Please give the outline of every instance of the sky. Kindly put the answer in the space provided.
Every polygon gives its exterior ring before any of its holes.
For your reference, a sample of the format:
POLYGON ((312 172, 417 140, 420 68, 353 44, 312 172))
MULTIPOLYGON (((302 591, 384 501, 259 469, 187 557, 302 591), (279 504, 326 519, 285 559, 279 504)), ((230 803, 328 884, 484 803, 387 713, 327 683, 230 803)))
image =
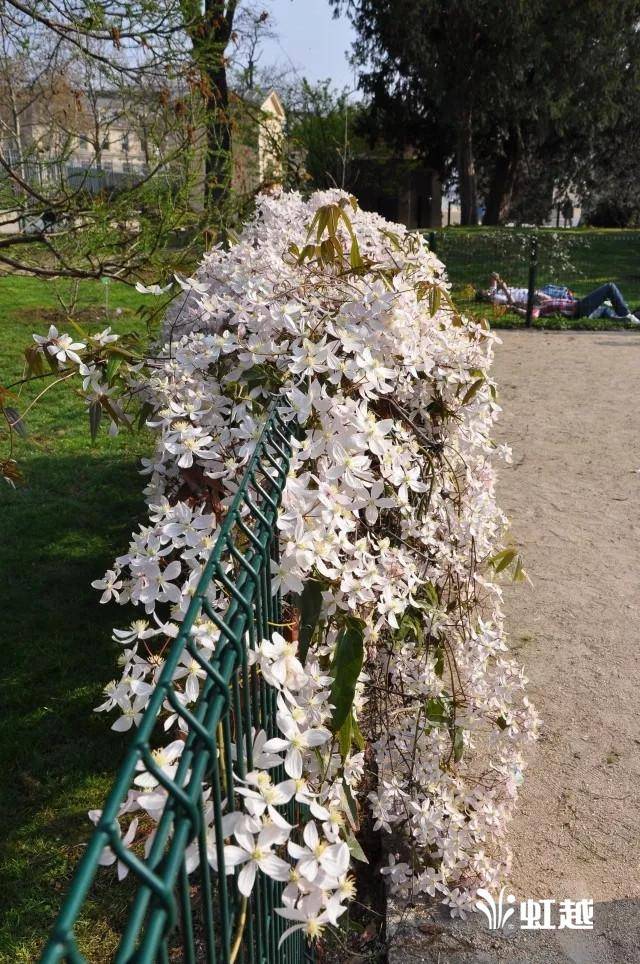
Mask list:
POLYGON ((344 16, 335 21, 328 0, 266 0, 264 8, 270 12, 277 38, 265 40, 259 66, 277 64, 282 67, 292 67, 311 82, 330 78, 334 87, 354 89, 354 73, 347 60, 355 33, 350 23, 344 16))

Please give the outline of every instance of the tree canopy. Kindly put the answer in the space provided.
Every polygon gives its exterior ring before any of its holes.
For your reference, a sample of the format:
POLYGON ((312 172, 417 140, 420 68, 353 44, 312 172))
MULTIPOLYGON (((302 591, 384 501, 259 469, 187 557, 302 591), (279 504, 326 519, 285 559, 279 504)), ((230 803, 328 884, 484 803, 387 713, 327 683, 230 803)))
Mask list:
POLYGON ((615 4, 602 4, 600 0, 529 0, 515 0, 508 4, 486 0, 330 0, 337 11, 346 10, 358 32, 353 55, 360 68, 360 85, 371 99, 375 121, 399 147, 413 147, 445 177, 456 174, 464 223, 476 223, 479 185, 486 204, 485 223, 497 223, 505 218, 529 168, 541 160, 557 181, 566 184, 584 168, 584 159, 606 148, 602 140, 619 120, 624 107, 623 91, 635 83, 640 7, 638 0, 621 0, 615 4))
POLYGON ((266 17, 248 0, 103 0, 5 0, 0 6, 0 266, 51 276, 128 278, 161 266, 178 238, 223 229, 232 217, 231 158, 233 115, 226 72, 234 66, 233 55, 248 41, 252 58, 266 17), (121 144, 126 159, 122 171, 111 172, 105 156, 114 140, 121 144), (138 158, 131 162, 132 141, 138 158))

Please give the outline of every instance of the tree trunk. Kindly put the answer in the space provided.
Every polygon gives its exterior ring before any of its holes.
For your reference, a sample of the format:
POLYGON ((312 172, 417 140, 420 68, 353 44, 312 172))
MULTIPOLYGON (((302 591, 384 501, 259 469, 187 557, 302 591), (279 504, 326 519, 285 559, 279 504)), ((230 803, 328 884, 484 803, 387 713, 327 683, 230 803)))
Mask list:
POLYGON ((209 90, 206 106, 207 110, 207 119, 205 173, 205 204, 208 209, 221 206, 231 187, 232 163, 231 153, 232 149, 229 110, 229 95, 226 70, 223 64, 218 64, 206 72, 209 90))
POLYGON ((206 209, 211 211, 222 206, 230 190, 232 166, 231 151, 231 129, 229 113, 229 93, 225 61, 225 50, 230 39, 238 0, 205 0, 201 16, 193 16, 194 10, 200 9, 200 3, 194 4, 192 0, 181 0, 186 19, 191 21, 189 29, 195 57, 202 79, 206 110, 206 139, 204 201, 206 209))
POLYGON ((470 110, 464 110, 462 117, 458 138, 457 161, 462 225, 477 225, 477 196, 476 175, 473 148, 472 125, 472 114, 470 110))
POLYGON ((517 131, 511 130, 503 146, 503 151, 496 159, 491 178, 485 213, 483 220, 483 225, 498 225, 507 220, 512 203, 517 177, 519 172, 521 156, 521 143, 517 131))

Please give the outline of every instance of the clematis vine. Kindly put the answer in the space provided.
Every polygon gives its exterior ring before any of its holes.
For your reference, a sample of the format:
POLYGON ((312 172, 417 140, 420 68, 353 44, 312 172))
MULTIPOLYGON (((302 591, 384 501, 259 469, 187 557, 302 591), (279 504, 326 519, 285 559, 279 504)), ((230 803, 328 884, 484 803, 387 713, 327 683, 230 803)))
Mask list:
MULTIPOLYGON (((228 805, 223 821, 225 873, 237 875, 240 893, 250 895, 259 874, 286 884, 278 913, 312 939, 337 923, 355 893, 350 871, 359 821, 367 812, 380 833, 393 834, 393 853, 382 873, 397 896, 436 895, 454 914, 465 915, 480 888, 495 888, 508 872, 511 860, 505 837, 538 719, 525 694, 526 679, 507 649, 498 572, 522 570, 513 550, 503 547, 506 519, 496 504, 494 462, 510 453, 491 442, 492 427, 500 411, 490 371, 495 336, 480 322, 460 316, 451 302, 444 268, 420 235, 359 209, 351 197, 335 189, 305 200, 297 194, 262 197, 254 215, 231 248, 211 248, 192 279, 178 278, 181 293, 167 311, 162 344, 147 362, 122 362, 117 394, 102 395, 111 344, 77 343, 53 330, 35 346, 68 373, 75 367, 93 406, 97 399, 115 427, 128 420, 128 401, 135 397, 157 438, 155 452, 144 464, 148 518, 103 578, 93 581, 103 602, 134 603, 145 618, 114 631, 122 677, 108 685, 99 711, 115 713, 114 730, 137 727, 163 664, 165 650, 175 636, 274 398, 296 428, 293 454, 278 521, 280 552, 272 567, 273 591, 282 591, 287 628, 278 627, 248 654, 254 671, 277 693, 277 736, 253 732, 253 771, 235 776, 237 810, 228 805), (293 798, 311 810, 305 827, 288 823, 284 810, 293 798), (283 766, 286 779, 270 774, 283 766)), ((165 791, 144 771, 136 773, 122 839, 135 847, 150 819, 159 820, 165 791)), ((155 757, 169 779, 178 766, 184 723, 167 703, 164 713, 165 743, 155 757)), ((197 702, 205 674, 198 659, 185 655, 176 669, 173 687, 185 708, 197 702)), ((220 634, 205 615, 193 626, 192 645, 203 661, 215 654, 220 634)), ((207 808, 209 864, 218 870, 212 810, 207 808)), ((226 601, 212 590, 208 605, 219 611, 226 601)), ((189 848, 188 869, 197 867, 197 849, 189 848)))

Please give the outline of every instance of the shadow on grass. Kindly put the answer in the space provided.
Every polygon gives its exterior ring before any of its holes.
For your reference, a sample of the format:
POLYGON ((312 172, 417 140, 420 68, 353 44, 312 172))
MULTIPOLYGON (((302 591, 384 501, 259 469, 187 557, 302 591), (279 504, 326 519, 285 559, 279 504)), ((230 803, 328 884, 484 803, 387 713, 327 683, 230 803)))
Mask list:
MULTIPOLYGON (((99 604, 99 595, 90 585, 126 548, 131 531, 142 518, 141 483, 134 461, 84 456, 29 458, 24 466, 27 484, 21 489, 0 491, 0 630, 2 665, 0 692, 4 725, 0 728, 0 819, 2 828, 0 872, 0 960, 23 962, 37 960, 37 951, 53 921, 70 878, 91 829, 86 810, 100 806, 127 742, 110 730, 110 719, 93 713, 105 684, 117 674, 117 648, 110 638, 112 626, 126 625, 131 611, 99 604)), ((106 879, 97 886, 81 928, 96 951, 91 960, 108 960, 112 923, 123 910, 126 892, 107 888, 106 879)))

